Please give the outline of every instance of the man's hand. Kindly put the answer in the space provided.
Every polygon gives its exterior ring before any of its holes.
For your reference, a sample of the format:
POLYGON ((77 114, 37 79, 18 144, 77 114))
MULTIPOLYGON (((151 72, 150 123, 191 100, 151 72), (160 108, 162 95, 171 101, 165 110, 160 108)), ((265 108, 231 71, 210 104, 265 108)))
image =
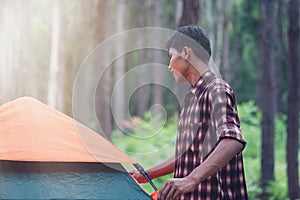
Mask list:
POLYGON ((147 179, 141 174, 136 170, 130 170, 128 173, 139 183, 148 183, 147 179))
MULTIPOLYGON (((173 155, 172 157, 157 165, 146 171, 149 176, 151 180, 168 174, 173 173, 174 168, 175 158, 173 155)), ((141 174, 136 170, 130 170, 128 173, 135 179, 136 179, 138 183, 148 183, 147 179, 141 174)))
POLYGON ((161 200, 165 200, 176 199, 180 194, 185 193, 192 191, 193 191, 197 184, 194 180, 187 176, 188 177, 180 178, 176 178, 168 179, 165 183, 162 188, 159 192, 158 199, 161 200))

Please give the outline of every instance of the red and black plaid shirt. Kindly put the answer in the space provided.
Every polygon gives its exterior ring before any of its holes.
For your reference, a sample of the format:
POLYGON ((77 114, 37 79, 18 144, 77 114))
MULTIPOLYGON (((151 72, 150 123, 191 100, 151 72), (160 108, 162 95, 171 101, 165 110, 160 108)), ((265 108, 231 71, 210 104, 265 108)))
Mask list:
MULTIPOLYGON (((189 93, 185 96, 185 104, 180 115, 176 145, 176 157, 174 177, 179 178, 187 176, 206 159, 220 141, 224 138, 231 138, 240 141, 245 147, 246 143, 243 138, 241 130, 233 91, 227 83, 221 79, 217 78, 211 70, 205 72, 196 84, 191 88, 189 93)), ((182 194, 178 199, 191 200, 195 199, 208 200, 247 200, 247 193, 244 172, 242 152, 232 158, 229 163, 216 173, 200 183, 196 189, 190 193, 182 194)))

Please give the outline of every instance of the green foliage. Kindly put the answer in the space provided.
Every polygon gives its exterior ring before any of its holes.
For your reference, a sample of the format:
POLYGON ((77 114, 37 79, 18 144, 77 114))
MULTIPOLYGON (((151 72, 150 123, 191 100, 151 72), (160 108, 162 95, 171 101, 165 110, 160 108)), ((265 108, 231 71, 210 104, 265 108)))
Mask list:
POLYGON ((286 115, 277 115, 275 119, 275 181, 270 183, 268 189, 270 194, 272 194, 272 195, 269 200, 286 200, 288 199, 287 194, 287 175, 286 170, 287 166, 285 161, 286 159, 286 152, 285 148, 286 144, 286 115))
MULTIPOLYGON (((113 142, 135 160, 140 163, 146 168, 148 168, 168 158, 174 154, 175 143, 177 131, 177 116, 172 117, 164 124, 162 124, 163 120, 151 117, 153 116, 149 112, 145 114, 145 119, 133 118, 130 123, 127 124, 127 129, 126 134, 116 130, 113 133, 113 142)), ((245 172, 249 197, 249 199, 259 199, 260 194, 263 192, 260 186, 261 138, 261 127, 260 123, 261 119, 261 113, 253 101, 249 101, 238 105, 238 110, 243 134, 247 143, 246 147, 243 153, 244 158, 245 172)), ((271 182, 267 189, 270 196, 269 200, 283 200, 288 199, 287 194, 287 186, 286 164, 285 159, 286 153, 285 149, 286 137, 286 115, 278 115, 275 119, 275 181, 271 182)), ((155 179, 154 182, 158 188, 161 188, 166 179, 172 177, 173 174, 155 179)), ((150 184, 142 184, 143 188, 150 194, 153 190, 150 184)), ((125 166, 129 170, 134 168, 131 166, 125 166)))
POLYGON ((261 115, 258 110, 253 101, 249 101, 242 104, 238 106, 238 110, 242 129, 244 137, 247 142, 246 148, 243 153, 244 156, 245 172, 249 197, 249 199, 255 199, 262 191, 260 187, 259 188, 260 172, 261 146, 260 137, 261 137, 260 126, 261 115))
MULTIPOLYGON (((169 121, 165 124, 161 118, 156 118, 152 117, 151 113, 147 112, 143 120, 139 118, 134 118, 130 121, 124 123, 126 127, 126 133, 116 130, 112 132, 113 141, 121 150, 128 154, 128 155, 147 169, 158 163, 163 161, 174 155, 175 149, 175 145, 177 130, 177 115, 169 119, 169 121)), ((153 180, 154 184, 159 188, 161 188, 166 179, 174 176, 172 174, 167 176, 161 177, 153 180)), ((150 185, 151 184, 142 184, 143 188, 150 194, 154 191, 150 185)), ((125 166, 125 168, 129 170, 134 168, 131 166, 125 166)))

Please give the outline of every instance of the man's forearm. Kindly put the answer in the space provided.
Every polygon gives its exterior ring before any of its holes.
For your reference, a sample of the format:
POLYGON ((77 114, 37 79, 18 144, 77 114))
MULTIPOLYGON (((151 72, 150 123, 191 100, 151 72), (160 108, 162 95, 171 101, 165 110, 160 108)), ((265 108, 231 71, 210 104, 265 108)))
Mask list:
POLYGON ((196 185, 215 173, 220 169, 226 165, 231 159, 243 149, 243 145, 240 142, 233 139, 222 139, 215 149, 204 162, 194 169, 192 173, 188 176, 195 184, 196 185))
POLYGON ((151 179, 152 179, 169 174, 173 172, 174 171, 175 157, 175 155, 167 160, 159 164, 148 170, 146 170, 151 179))

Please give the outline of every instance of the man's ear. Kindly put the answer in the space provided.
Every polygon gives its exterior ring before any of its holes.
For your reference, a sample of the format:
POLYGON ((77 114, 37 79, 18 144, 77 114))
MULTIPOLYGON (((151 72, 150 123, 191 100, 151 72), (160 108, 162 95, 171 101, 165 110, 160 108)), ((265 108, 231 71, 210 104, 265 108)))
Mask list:
POLYGON ((191 53, 191 49, 188 47, 184 46, 182 52, 182 57, 187 60, 188 60, 191 53))

